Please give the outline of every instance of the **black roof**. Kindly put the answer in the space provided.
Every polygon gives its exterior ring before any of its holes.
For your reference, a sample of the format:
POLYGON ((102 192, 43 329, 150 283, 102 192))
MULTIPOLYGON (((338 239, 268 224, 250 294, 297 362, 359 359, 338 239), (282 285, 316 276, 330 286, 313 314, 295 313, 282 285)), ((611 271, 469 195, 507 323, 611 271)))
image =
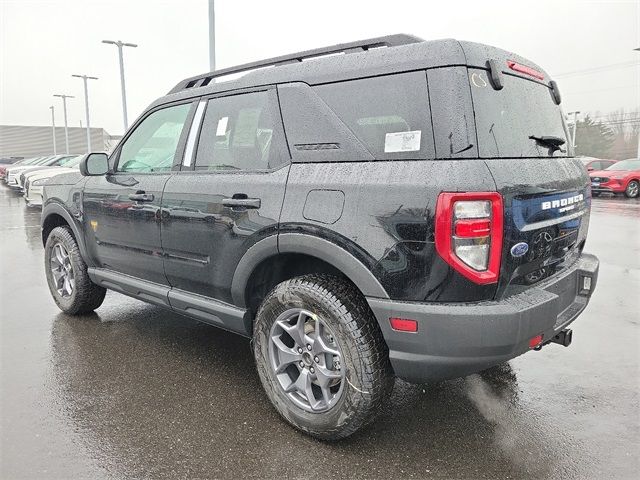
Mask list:
POLYGON ((151 107, 174 100, 244 88, 292 82, 303 82, 313 85, 386 74, 446 66, 461 65, 485 68, 489 59, 518 61, 540 71, 540 67, 516 54, 481 44, 448 39, 426 41, 411 35, 397 34, 306 51, 237 66, 188 78, 180 82, 165 96, 153 103, 151 107), (219 77, 248 72, 239 78, 225 81, 219 77))

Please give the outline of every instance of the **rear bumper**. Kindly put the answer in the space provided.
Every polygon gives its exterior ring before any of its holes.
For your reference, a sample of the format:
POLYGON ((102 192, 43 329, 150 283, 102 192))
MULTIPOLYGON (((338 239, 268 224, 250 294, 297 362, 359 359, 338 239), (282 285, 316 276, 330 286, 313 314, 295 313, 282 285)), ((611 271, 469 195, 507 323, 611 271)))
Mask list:
POLYGON ((379 323, 389 349, 390 360, 397 376, 412 382, 419 382, 464 376, 507 361, 529 350, 529 340, 542 333, 545 342, 572 322, 586 307, 597 282, 599 262, 595 255, 583 254, 572 266, 540 284, 525 291, 502 300, 462 304, 412 303, 373 298, 367 300, 379 323), (417 333, 399 332, 391 329, 389 321, 392 317, 415 319, 418 323, 417 333), (591 279, 590 289, 586 291, 582 288, 585 276, 591 279))

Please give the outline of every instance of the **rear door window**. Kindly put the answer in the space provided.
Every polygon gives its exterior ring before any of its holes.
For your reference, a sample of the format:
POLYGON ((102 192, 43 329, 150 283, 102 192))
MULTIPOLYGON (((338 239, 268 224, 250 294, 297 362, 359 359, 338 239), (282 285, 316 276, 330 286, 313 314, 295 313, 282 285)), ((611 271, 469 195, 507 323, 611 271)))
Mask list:
POLYGON ((400 74, 353 80, 314 86, 315 91, 376 159, 421 159, 434 157, 430 110, 425 71, 400 74))
POLYGON ((281 128, 271 91, 261 91, 213 98, 208 101, 198 144, 195 166, 195 170, 270 170, 282 165, 284 157, 280 150, 282 142, 281 128))
POLYGON ((469 67, 468 72, 474 107, 480 158, 502 158, 567 156, 569 151, 568 132, 559 106, 554 103, 549 87, 541 83, 510 74, 503 74, 504 87, 500 90, 495 90, 489 82, 486 70, 469 67), (538 137, 549 136, 558 137, 565 142, 560 149, 554 151, 530 138, 532 136, 538 137))

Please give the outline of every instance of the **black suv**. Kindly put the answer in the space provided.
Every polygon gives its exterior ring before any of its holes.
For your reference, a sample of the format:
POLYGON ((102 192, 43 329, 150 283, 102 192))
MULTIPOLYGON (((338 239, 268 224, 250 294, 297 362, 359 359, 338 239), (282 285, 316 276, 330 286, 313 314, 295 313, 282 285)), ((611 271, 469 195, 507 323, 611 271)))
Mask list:
POLYGON ((266 392, 278 412, 295 427, 322 439, 343 439, 371 420, 392 387, 394 375, 414 383, 462 376, 496 365, 551 342, 569 345, 572 332, 566 328, 585 308, 597 283, 598 259, 583 252, 588 229, 591 198, 587 171, 573 156, 561 110, 558 87, 539 66, 515 54, 480 44, 452 40, 426 41, 407 35, 395 35, 288 55, 186 79, 151 105, 127 132, 111 156, 91 154, 81 162, 81 174, 58 175, 46 185, 42 221, 48 283, 55 302, 68 314, 82 314, 100 307, 108 288, 251 338, 258 372, 266 392), (227 81, 222 77, 245 72, 245 76, 227 81))

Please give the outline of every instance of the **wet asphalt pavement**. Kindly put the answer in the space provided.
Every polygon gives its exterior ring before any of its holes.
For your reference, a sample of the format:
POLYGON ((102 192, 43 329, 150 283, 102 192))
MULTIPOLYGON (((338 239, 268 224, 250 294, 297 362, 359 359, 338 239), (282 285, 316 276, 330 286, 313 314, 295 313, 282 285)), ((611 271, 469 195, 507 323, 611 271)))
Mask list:
POLYGON ((587 250, 600 257, 601 267, 597 290, 589 307, 573 325, 573 343, 568 349, 554 344, 515 359, 508 365, 462 379, 426 385, 412 385, 397 380, 392 399, 378 422, 348 440, 333 444, 321 443, 294 431, 279 418, 262 392, 248 340, 112 292, 95 314, 74 319, 61 313, 50 298, 43 272, 43 251, 40 238, 39 211, 28 210, 19 196, 0 186, 0 308, 1 388, 0 478, 300 478, 638 478, 640 467, 640 201, 617 198, 594 199, 587 250))

